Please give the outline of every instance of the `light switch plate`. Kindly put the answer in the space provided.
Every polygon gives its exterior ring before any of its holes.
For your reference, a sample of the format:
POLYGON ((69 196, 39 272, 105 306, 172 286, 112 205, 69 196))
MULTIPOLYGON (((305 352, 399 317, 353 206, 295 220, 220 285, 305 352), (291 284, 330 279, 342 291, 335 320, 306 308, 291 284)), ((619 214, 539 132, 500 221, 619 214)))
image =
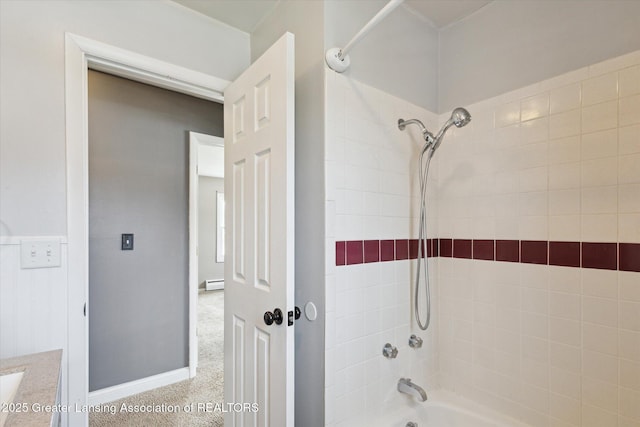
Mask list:
POLYGON ((132 233, 121 234, 121 250, 133 250, 134 248, 134 234, 132 233))
POLYGON ((60 239, 53 239, 49 240, 41 239, 25 239, 21 241, 21 268, 25 269, 42 268, 59 267, 61 264, 61 256, 60 252, 61 244, 60 239))

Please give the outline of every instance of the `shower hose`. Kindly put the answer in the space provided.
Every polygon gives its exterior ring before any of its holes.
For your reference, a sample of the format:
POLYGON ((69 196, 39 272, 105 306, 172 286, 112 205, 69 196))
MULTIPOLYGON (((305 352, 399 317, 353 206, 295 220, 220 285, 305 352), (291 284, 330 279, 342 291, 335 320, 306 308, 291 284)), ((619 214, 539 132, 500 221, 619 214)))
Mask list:
POLYGON ((421 330, 426 330, 430 323, 430 316, 431 312, 430 305, 430 296, 429 275, 427 253, 427 222, 426 199, 426 192, 429 166, 432 158, 435 151, 431 145, 427 145, 423 150, 420 156, 419 167, 420 195, 419 233, 418 240, 418 257, 416 267, 416 271, 414 301, 414 310, 417 323, 421 330), (419 306, 419 300, 421 281, 424 283, 424 288, 426 311, 426 317, 424 323, 422 321, 419 306), (425 157, 426 152, 426 161, 425 157))

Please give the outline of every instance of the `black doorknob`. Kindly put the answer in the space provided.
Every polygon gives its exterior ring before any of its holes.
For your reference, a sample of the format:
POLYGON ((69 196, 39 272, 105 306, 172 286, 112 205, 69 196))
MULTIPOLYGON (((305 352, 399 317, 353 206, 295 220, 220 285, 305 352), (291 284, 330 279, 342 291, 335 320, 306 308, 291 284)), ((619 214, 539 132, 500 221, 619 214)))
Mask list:
POLYGON ((264 319, 265 324, 270 325, 274 323, 278 325, 282 324, 283 320, 283 312, 278 308, 277 308, 272 312, 268 311, 264 313, 263 319, 264 319))
POLYGON ((276 308, 273 313, 274 315, 274 322, 278 325, 282 324, 283 320, 283 313, 280 308, 276 308))
POLYGON ((270 325, 273 324, 274 320, 274 316, 272 312, 268 311, 266 313, 265 311, 263 318, 266 325, 270 325))
POLYGON ((301 311, 299 307, 297 305, 295 308, 295 319, 298 320, 301 316, 301 311))

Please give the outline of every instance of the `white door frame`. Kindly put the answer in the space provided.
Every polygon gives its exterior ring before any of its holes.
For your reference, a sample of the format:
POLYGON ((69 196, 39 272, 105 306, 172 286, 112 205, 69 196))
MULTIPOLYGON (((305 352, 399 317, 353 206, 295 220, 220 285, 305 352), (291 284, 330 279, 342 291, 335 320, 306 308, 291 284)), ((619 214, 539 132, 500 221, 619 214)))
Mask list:
POLYGON ((199 281, 198 279, 199 235, 198 230, 199 224, 198 211, 199 189, 199 176, 209 176, 206 174, 202 174, 199 166, 201 162, 199 155, 199 147, 206 146, 215 146, 224 148, 224 138, 190 131, 189 134, 189 374, 190 378, 196 377, 196 370, 198 363, 197 310, 199 281))
MULTIPOLYGON (((71 408, 86 406, 88 398, 88 322, 85 311, 88 294, 88 116, 88 99, 87 76, 89 68, 194 96, 223 103, 223 93, 229 82, 219 78, 73 34, 65 33, 65 96, 67 199, 68 269, 68 382, 66 402, 71 408)), ((88 424, 88 411, 69 413, 69 426, 84 426, 88 424)))

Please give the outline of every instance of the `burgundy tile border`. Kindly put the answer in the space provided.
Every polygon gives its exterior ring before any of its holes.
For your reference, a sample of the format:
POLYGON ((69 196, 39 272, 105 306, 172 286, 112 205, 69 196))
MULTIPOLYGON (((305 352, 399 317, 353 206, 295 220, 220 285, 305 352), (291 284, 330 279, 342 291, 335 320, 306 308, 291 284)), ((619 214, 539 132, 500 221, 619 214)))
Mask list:
POLYGON ((409 242, 409 259, 417 259, 420 254, 420 258, 424 258, 426 252, 426 257, 431 257, 432 247, 431 249, 432 240, 428 238, 427 242, 422 244, 422 250, 420 253, 419 246, 419 239, 409 239, 408 244, 409 242))
POLYGON ((437 256, 444 257, 452 257, 453 253, 453 241, 452 239, 444 238, 440 238, 439 241, 439 255, 437 256))
POLYGON ((380 260, 380 240, 364 240, 364 263, 379 262, 380 260))
POLYGON ((455 258, 472 259, 472 240, 468 239, 453 239, 453 257, 455 258))
POLYGON ((364 259, 363 252, 363 241, 346 241, 346 264, 349 265, 358 264, 362 264, 364 259))
POLYGON ((521 263, 543 264, 544 265, 548 264, 548 241, 526 241, 524 240, 520 242, 520 259, 521 263))
POLYGON ((494 260, 495 258, 494 251, 495 253, 495 247, 494 240, 473 240, 473 259, 488 260, 494 260))
POLYGON ((380 240, 380 261, 391 261, 395 260, 395 240, 380 240))
POLYGON ((561 242, 549 241, 549 265, 575 267, 581 267, 581 257, 580 242, 561 242))
POLYGON ((417 259, 418 257, 419 250, 418 239, 410 239, 409 242, 409 259, 417 259))
POLYGON ((400 239, 395 241, 396 249, 396 260, 400 260, 409 259, 409 240, 407 239, 400 239))
POLYGON ((495 245, 496 261, 516 262, 520 262, 520 245, 518 240, 496 240, 495 245))
POLYGON ((612 270, 617 270, 617 243, 603 243, 581 242, 582 252, 582 267, 589 268, 612 270))
POLYGON ((346 265, 346 242, 344 241, 336 241, 336 265, 339 266, 346 265))
MULTIPOLYGON (((441 239, 427 239, 426 250, 428 257, 448 257, 536 264, 546 265, 640 272, 640 243, 584 242, 575 242, 514 240, 462 239, 440 238, 441 239)), ((336 241, 336 266, 410 259, 417 259, 419 252, 418 239, 398 239, 392 240, 336 241)))
POLYGON ((619 270, 623 271, 640 272, 640 244, 626 243, 619 243, 619 270))

